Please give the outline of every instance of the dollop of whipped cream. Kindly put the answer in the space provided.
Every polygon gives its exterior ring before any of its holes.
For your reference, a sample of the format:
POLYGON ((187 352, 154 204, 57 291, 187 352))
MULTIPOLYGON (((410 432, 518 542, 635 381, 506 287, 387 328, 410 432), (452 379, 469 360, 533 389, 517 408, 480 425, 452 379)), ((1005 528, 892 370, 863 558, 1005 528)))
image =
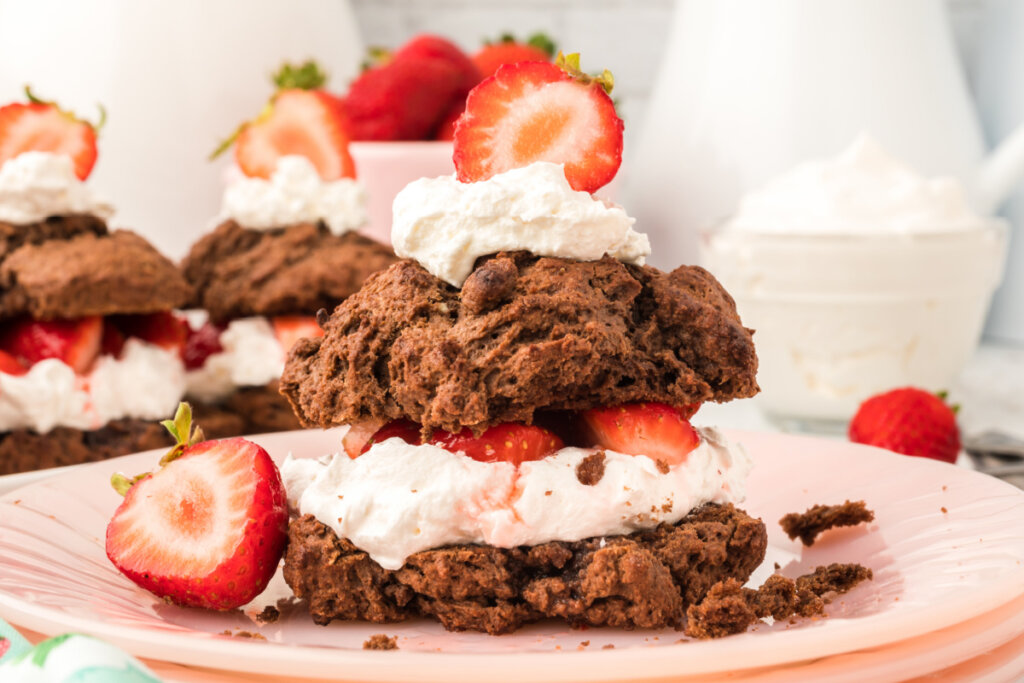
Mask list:
POLYGON ((112 420, 123 418, 161 419, 173 414, 178 403, 185 393, 185 371, 177 353, 133 338, 127 341, 120 358, 102 356, 88 375, 78 376, 70 366, 57 359, 48 359, 37 362, 24 375, 18 376, 0 373, 0 431, 28 428, 43 434, 60 425, 85 430, 98 429, 112 420))
POLYGON ((0 165, 0 221, 20 225, 38 222, 52 216, 74 214, 92 214, 107 221, 113 214, 113 207, 95 196, 89 187, 76 176, 71 158, 66 155, 46 152, 29 151, 20 154, 0 165))
POLYGON ((970 209, 962 183, 952 178, 926 178, 890 155, 869 136, 863 134, 836 159, 807 161, 742 198, 737 214, 727 223, 730 229, 762 233, 837 234, 948 232, 974 229, 984 225, 984 220, 970 209))
POLYGON ((261 317, 235 319, 229 323, 219 338, 223 350, 209 356, 201 368, 187 371, 187 395, 206 402, 215 402, 225 397, 241 386, 261 386, 280 377, 283 370, 285 354, 269 321, 261 317))
POLYGON ((700 429, 701 443, 682 463, 663 472, 651 458, 605 451, 604 474, 595 485, 585 485, 577 478, 576 467, 595 450, 568 447, 538 461, 524 462, 518 469, 510 463, 485 463, 430 445, 410 445, 395 437, 378 443, 354 461, 342 453, 319 459, 295 459, 289 455, 281 469, 290 504, 302 514, 310 514, 367 553, 385 569, 400 569, 408 556, 422 550, 458 543, 481 543, 507 548, 556 540, 571 541, 598 536, 623 534, 679 520, 694 508, 708 502, 737 502, 743 499, 751 461, 741 446, 729 444, 715 429, 700 429))
POLYGON ((485 181, 462 184, 453 176, 420 179, 409 184, 396 196, 393 205, 392 242, 397 255, 414 259, 435 276, 457 287, 461 286, 470 273, 477 258, 502 251, 527 250, 534 254, 586 261, 598 260, 606 254, 627 263, 642 265, 651 251, 647 235, 633 231, 634 220, 620 207, 595 198, 586 192, 573 190, 566 179, 562 165, 546 162, 535 163, 499 174, 485 181))
POLYGON ((333 234, 341 234, 358 228, 367 222, 366 193, 362 184, 352 178, 343 178, 331 181, 322 180, 313 164, 306 157, 293 155, 280 158, 270 180, 242 176, 230 183, 224 193, 219 220, 232 219, 244 227, 256 230, 267 230, 299 223, 323 220, 333 234))

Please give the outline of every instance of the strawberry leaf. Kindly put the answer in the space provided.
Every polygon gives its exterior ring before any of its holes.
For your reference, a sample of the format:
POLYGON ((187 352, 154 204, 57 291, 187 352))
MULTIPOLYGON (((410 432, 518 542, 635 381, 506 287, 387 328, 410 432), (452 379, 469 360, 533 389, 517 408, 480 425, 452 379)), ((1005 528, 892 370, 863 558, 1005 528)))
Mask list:
POLYGON ((272 76, 272 80, 279 90, 291 89, 314 90, 322 88, 327 79, 327 75, 314 60, 308 60, 297 67, 287 62, 272 76))

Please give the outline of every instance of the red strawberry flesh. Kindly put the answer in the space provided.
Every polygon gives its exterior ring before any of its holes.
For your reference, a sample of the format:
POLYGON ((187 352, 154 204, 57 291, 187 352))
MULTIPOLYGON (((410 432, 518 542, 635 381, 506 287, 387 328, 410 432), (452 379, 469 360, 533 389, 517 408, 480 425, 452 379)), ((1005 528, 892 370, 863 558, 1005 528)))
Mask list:
POLYGON ((223 329, 210 322, 206 322, 197 331, 189 328, 186 341, 181 351, 181 357, 186 369, 193 370, 203 367, 206 361, 211 355, 224 351, 220 339, 223 329))
POLYGON ((179 605, 228 610, 248 603, 265 588, 276 568, 285 546, 288 517, 285 490, 276 467, 264 449, 242 438, 203 442, 186 449, 183 455, 132 486, 107 528, 106 554, 119 570, 138 585, 179 605))
POLYGON ((282 349, 287 353, 299 339, 323 337, 324 332, 317 322, 315 316, 278 316, 271 319, 275 335, 282 349))
POLYGON ((463 453, 472 459, 484 462, 508 462, 518 466, 524 461, 538 460, 551 454, 562 448, 564 444, 558 436, 542 427, 512 423, 506 423, 489 428, 478 437, 473 435, 472 430, 466 429, 456 434, 439 430, 432 435, 430 443, 455 453, 463 453))
POLYGON ((592 445, 628 455, 643 455, 671 466, 682 463, 690 452, 699 445, 700 437, 685 416, 689 409, 678 409, 662 403, 634 403, 588 410, 581 414, 582 421, 589 431, 592 445))
POLYGON ((87 372, 100 352, 103 333, 103 320, 99 315, 72 320, 37 321, 23 318, 5 324, 0 335, 0 349, 15 357, 20 363, 28 367, 42 360, 54 358, 62 361, 80 375, 87 372))
POLYGON ((599 82, 584 83, 555 64, 543 62, 523 62, 502 66, 494 75, 480 83, 468 96, 465 112, 456 125, 453 157, 459 181, 466 182, 486 180, 496 174, 541 161, 563 164, 567 180, 573 189, 594 192, 609 182, 618 170, 622 158, 623 125, 609 96, 599 82))

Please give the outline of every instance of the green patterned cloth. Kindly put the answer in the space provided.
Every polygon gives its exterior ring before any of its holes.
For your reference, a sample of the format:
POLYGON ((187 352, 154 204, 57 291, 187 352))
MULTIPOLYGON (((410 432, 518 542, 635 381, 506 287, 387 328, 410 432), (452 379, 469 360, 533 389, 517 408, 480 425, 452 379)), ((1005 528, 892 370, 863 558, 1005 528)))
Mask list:
POLYGON ((113 646, 92 637, 78 634, 65 634, 43 641, 34 647, 0 618, 0 680, 4 683, 160 683, 159 679, 136 659, 113 646))

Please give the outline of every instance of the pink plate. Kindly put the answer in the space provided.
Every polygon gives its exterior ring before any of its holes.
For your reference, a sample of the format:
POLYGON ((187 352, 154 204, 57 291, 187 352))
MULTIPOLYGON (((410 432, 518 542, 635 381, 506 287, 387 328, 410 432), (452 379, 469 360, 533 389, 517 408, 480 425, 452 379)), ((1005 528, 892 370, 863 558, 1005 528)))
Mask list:
MULTIPOLYGON (((504 637, 447 633, 429 621, 384 626, 349 623, 315 627, 298 605, 284 611, 278 622, 258 627, 244 612, 210 613, 168 606, 124 579, 105 559, 102 541, 106 522, 120 500, 107 484, 111 471, 139 472, 153 467, 156 454, 140 454, 89 466, 19 489, 0 498, 0 616, 46 635, 71 630, 95 634, 143 657, 243 672, 366 681, 537 681, 637 681, 776 666, 887 645, 949 627, 995 610, 1024 593, 1024 492, 997 480, 964 469, 842 442, 776 434, 734 432, 729 435, 745 445, 756 460, 745 509, 765 519, 769 530, 768 558, 751 582, 760 583, 778 562, 789 577, 828 562, 859 562, 873 569, 876 578, 830 605, 828 618, 797 623, 759 624, 743 635, 707 642, 688 641, 673 631, 570 630, 556 623, 542 623, 504 637), (864 499, 877 515, 869 527, 834 531, 809 550, 787 539, 775 523, 784 513, 847 499, 864 499), (399 651, 386 653, 362 651, 367 636, 382 632, 398 636, 399 651), (217 635, 223 632, 259 632, 267 642, 217 635)), ((279 459, 289 451, 308 458, 338 448, 337 432, 297 432, 253 437, 279 459)), ((275 586, 261 603, 276 600, 275 586)))

